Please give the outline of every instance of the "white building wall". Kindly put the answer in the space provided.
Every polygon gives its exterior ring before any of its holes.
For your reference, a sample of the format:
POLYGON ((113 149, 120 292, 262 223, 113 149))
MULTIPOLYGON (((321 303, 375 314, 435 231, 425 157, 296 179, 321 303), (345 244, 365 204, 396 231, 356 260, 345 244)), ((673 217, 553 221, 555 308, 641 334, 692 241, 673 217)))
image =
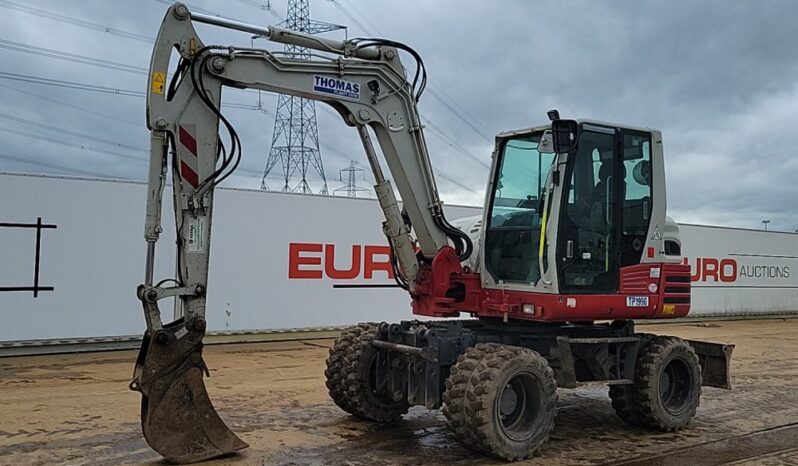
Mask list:
MULTIPOLYGON (((377 263, 385 261, 380 212, 377 201, 223 189, 217 191, 212 247, 208 311, 209 330, 246 330, 343 325, 359 321, 393 321, 411 317, 408 295, 398 288, 372 287, 394 283, 377 263), (352 279, 330 279, 336 270, 346 276, 358 254, 352 279), (291 243, 295 243, 293 274, 311 278, 290 278, 291 243)), ((140 334, 144 328, 143 313, 134 293, 144 274, 143 222, 146 185, 140 183, 4 174, 0 174, 0 223, 36 223, 37 218, 58 228, 41 230, 39 286, 54 286, 54 291, 41 291, 35 299, 31 291, 0 291, 0 341, 53 338, 96 337, 140 334)), ((696 273, 692 315, 788 312, 798 310, 798 235, 687 225, 681 226, 684 253, 694 266, 701 257, 702 273, 696 273), (715 276, 711 260, 724 261, 722 274, 715 276)), ((0 287, 33 286, 36 230, 0 227, 0 287)), ((172 212, 168 199, 164 209, 164 234, 159 244, 156 277, 173 277, 174 238, 172 212)), ((478 208, 448 207, 450 219, 480 214, 478 208)), ((164 317, 171 315, 171 306, 163 302, 164 317)))

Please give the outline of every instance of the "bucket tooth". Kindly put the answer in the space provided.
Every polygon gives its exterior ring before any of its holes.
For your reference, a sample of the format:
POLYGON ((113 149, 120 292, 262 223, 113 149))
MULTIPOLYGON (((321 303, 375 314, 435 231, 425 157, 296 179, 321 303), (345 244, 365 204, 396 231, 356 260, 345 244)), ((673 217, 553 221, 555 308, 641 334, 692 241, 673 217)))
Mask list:
POLYGON ((208 373, 202 357, 202 337, 204 333, 204 321, 200 323, 193 321, 185 322, 181 320, 168 325, 153 335, 145 336, 139 355, 131 388, 142 393, 141 416, 142 430, 147 443, 167 460, 174 463, 193 463, 232 453, 249 446, 228 428, 219 416, 212 404, 203 381, 203 375, 208 373))

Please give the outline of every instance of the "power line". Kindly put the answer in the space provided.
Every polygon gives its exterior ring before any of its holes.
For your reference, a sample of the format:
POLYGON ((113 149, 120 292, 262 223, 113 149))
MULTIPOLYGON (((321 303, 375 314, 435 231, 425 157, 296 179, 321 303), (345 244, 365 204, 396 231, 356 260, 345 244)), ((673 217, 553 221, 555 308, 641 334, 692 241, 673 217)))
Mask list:
MULTIPOLYGON (((146 97, 146 92, 117 88, 113 88, 94 84, 54 79, 24 74, 10 73, 0 71, 0 79, 5 79, 35 84, 45 85, 87 91, 133 97, 146 97)), ((238 108, 250 110, 258 110, 262 109, 258 105, 254 105, 231 102, 222 103, 222 107, 233 108, 238 108)), ((126 122, 138 125, 138 124, 139 123, 126 122)), ((98 112, 90 111, 94 113, 98 112)))
POLYGON ((113 35, 126 38, 151 43, 155 41, 151 38, 141 34, 125 31, 108 26, 72 17, 49 11, 15 3, 5 0, 0 0, 0 7, 14 10, 36 16, 54 20, 113 35))
POLYGON ((114 70, 129 72, 137 74, 147 75, 148 70, 145 68, 112 61, 47 48, 30 45, 8 40, 0 39, 0 48, 25 53, 83 64, 114 70))
POLYGON ((489 141, 492 139, 487 135, 480 130, 476 125, 472 123, 457 110, 451 105, 444 100, 432 87, 429 91, 443 106, 449 110, 475 132, 484 138, 489 141))
POLYGON ((439 138, 452 148, 458 151, 474 162, 486 168, 491 166, 472 153, 458 142, 449 136, 436 125, 435 125, 428 120, 425 121, 425 126, 431 130, 431 133, 439 138))
MULTIPOLYGON (((110 69, 146 75, 147 70, 137 66, 76 54, 0 39, 0 48, 85 64, 110 69)), ((6 8, 37 16, 59 21, 118 36, 150 43, 155 42, 150 37, 71 17, 48 11, 14 3, 6 0, 0 0, 0 7, 6 8)), ((26 82, 121 95, 136 96, 145 96, 144 92, 125 90, 79 83, 0 72, 0 78, 16 80, 26 82)), ((368 33, 369 28, 378 29, 354 5, 348 2, 350 7, 370 26, 365 26, 352 15, 336 0, 330 0, 338 9, 363 30, 368 33)), ((462 145, 448 138, 445 133, 428 122, 427 124, 438 131, 437 136, 443 139, 450 147, 457 148, 465 153, 467 157, 487 167, 485 163, 465 149, 462 145)), ((135 123, 115 117, 19 90, 2 86, 15 91, 25 93, 42 99, 130 124, 135 123)), ((239 2, 268 11, 276 17, 281 19, 269 2, 261 3, 254 0, 238 0, 239 2)), ((461 116, 454 108, 439 97, 443 105, 458 116, 476 132, 483 135, 481 131, 461 116)), ((220 17, 226 17, 218 13, 192 5, 192 10, 220 17)), ((245 104, 225 103, 225 107, 258 110, 245 104)), ((455 105, 467 114, 468 112, 453 99, 441 91, 455 105)), ((171 4, 166 0, 155 0, 165 4, 171 4)), ((337 153, 340 157, 344 158, 343 154, 337 153)))
POLYGON ((366 16, 362 14, 352 2, 348 0, 345 0, 349 5, 355 12, 357 14, 367 23, 368 23, 371 28, 376 31, 378 28, 372 23, 370 21, 366 16))
POLYGON ((284 20, 275 9, 271 6, 271 2, 267 0, 265 3, 252 0, 236 0, 242 3, 251 6, 255 7, 268 12, 273 16, 283 21, 284 20))
MULTIPOLYGON (((150 153, 146 148, 132 146, 122 143, 101 138, 91 135, 70 130, 6 114, 0 113, 0 118, 3 118, 20 123, 74 137, 81 138, 114 146, 141 153, 150 153)), ((45 136, 7 128, 0 128, 0 131, 3 131, 42 140, 46 140, 54 143, 77 148, 103 153, 114 156, 144 162, 148 160, 146 157, 139 157, 119 154, 101 149, 73 143, 45 136)), ((239 167, 238 171, 245 173, 249 173, 254 177, 260 177, 262 173, 258 170, 250 169, 239 167)), ((244 108, 244 105, 236 103, 237 108, 244 108)))
MULTIPOLYGON (((0 79, 8 79, 37 84, 125 96, 144 97, 146 93, 137 91, 113 88, 84 83, 65 81, 20 74, 0 72, 0 79)), ((146 149, 130 146, 113 141, 105 140, 88 135, 31 121, 0 113, 0 118, 4 118, 44 129, 47 129, 72 136, 84 138, 140 152, 147 152, 146 149)), ((223 107, 261 112, 272 117, 272 112, 259 105, 252 105, 234 102, 229 102, 222 105, 223 107)), ((3 87, 54 102, 106 117, 107 115, 97 112, 50 99, 6 86, 0 85, 3 87)), ((347 156, 331 145, 321 142, 324 149, 336 155, 342 160, 347 160, 347 156)), ((438 176, 462 188, 478 194, 475 190, 439 172, 438 176)), ((452 147, 455 148, 456 141, 446 139, 445 133, 434 133, 452 147)), ((485 165, 461 146, 460 150, 471 159, 485 165)), ((240 167, 238 171, 255 175, 259 173, 254 170, 240 167)), ((323 106, 327 112, 333 112, 328 107, 323 106)), ((87 149, 91 150, 102 151, 101 149, 87 149)), ((124 119, 126 123, 135 124, 124 119)), ((39 139, 48 139, 43 136, 39 139)), ((431 125, 430 121, 425 124, 431 125)))
MULTIPOLYGON (((436 171, 436 176, 470 192, 481 195, 481 193, 466 185, 439 171, 436 171)), ((341 156, 342 160, 346 156, 338 151, 330 145, 323 144, 326 150, 331 151, 341 156)), ((339 116, 334 110, 326 106, 322 106, 322 108, 329 113, 339 116)), ((466 150, 463 148, 464 153, 470 155, 475 162, 482 164, 484 164, 466 150)), ((439 136, 438 137, 448 143, 443 137, 439 136)), ((452 147, 455 148, 452 144, 448 144, 452 147)), ((436 132, 431 134, 433 134, 437 136, 436 132)), ((429 122, 425 123, 429 125, 429 122)))
POLYGON ((59 170, 69 173, 104 178, 118 178, 106 174, 68 167, 61 165, 24 158, 3 153, 0 153, 0 159, 36 166, 59 170))
MULTIPOLYGON (((0 39, 0 48, 5 48, 11 50, 80 63, 110 69, 146 75, 148 71, 142 67, 76 54, 0 39)), ((58 80, 52 80, 45 78, 38 78, 12 73, 0 72, 0 78, 12 79, 27 82, 54 85, 76 89, 91 90, 114 94, 144 96, 144 92, 123 90, 58 80)), ((489 166, 457 142, 447 136, 444 131, 428 122, 432 129, 436 129, 439 137, 443 138, 450 147, 457 148, 464 153, 467 157, 485 167, 489 166)), ((329 0, 358 25, 362 30, 367 28, 353 16, 347 12, 337 0, 329 0)), ((451 111, 459 115, 453 107, 441 99, 441 103, 451 111)), ((471 128, 481 134, 475 126, 460 116, 471 128)), ((227 104, 231 108, 242 108, 227 104)), ((0 7, 2 5, 5 0, 0 0, 0 7)))
MULTIPOLYGON (((7 128, 0 128, 1 131, 46 141, 66 146, 105 154, 121 158, 142 162, 146 162, 148 158, 120 154, 102 149, 69 142, 46 136, 7 128)), ((117 142, 94 137, 94 136, 73 131, 0 113, 0 118, 6 118, 18 122, 72 136, 96 141, 144 153, 148 151, 143 148, 138 148, 117 142)), ((87 171, 83 171, 32 160, 14 158, 9 160, 68 171, 80 174, 86 174, 92 176, 109 177, 109 176, 87 171)), ((250 110, 258 110, 267 115, 271 114, 270 110, 254 105, 249 105, 241 103, 230 103, 231 108, 250 110)), ((461 188, 476 194, 480 193, 452 178, 442 173, 438 173, 439 177, 461 188)), ((249 173, 251 177, 261 177, 260 171, 239 167, 238 173, 249 173)), ((324 144, 325 149, 345 160, 345 155, 330 145, 324 144)))
POLYGON ((474 194, 482 195, 482 193, 468 186, 457 180, 450 177, 439 171, 435 175, 453 184, 474 194))
MULTIPOLYGON (((460 112, 454 107, 457 106, 470 116, 476 121, 476 119, 453 99, 447 95, 446 96, 454 105, 445 101, 442 89, 440 92, 430 89, 429 92, 447 109, 467 125, 479 135, 490 141, 492 138, 480 129, 460 112)), ((350 6, 358 12, 362 18, 370 24, 373 30, 365 26, 343 7, 339 0, 329 0, 334 6, 357 25, 362 31, 371 36, 378 35, 384 35, 361 13, 350 2, 350 6)))
POLYGON ((55 79, 39 77, 30 75, 4 72, 0 71, 0 79, 6 79, 16 81, 67 88, 105 93, 110 94, 138 97, 143 97, 147 94, 142 91, 135 91, 95 85, 55 79))
POLYGON ((42 140, 69 147, 110 155, 115 157, 144 162, 148 160, 146 157, 140 157, 115 153, 98 148, 88 146, 81 144, 73 143, 55 138, 33 133, 29 133, 9 128, 4 128, 0 127, 0 131, 2 131, 27 137, 38 140, 42 140))
POLYGON ((134 126, 140 127, 141 123, 128 120, 119 117, 72 104, 58 100, 49 98, 41 95, 15 88, 11 86, 0 84, 0 87, 16 92, 34 97, 43 100, 61 105, 105 118, 114 120, 134 126))
MULTIPOLYGON (((475 116, 468 110, 458 103, 458 101, 445 92, 444 89, 434 83, 430 82, 431 89, 430 92, 438 98, 442 96, 449 100, 449 101, 461 111, 472 119, 472 121, 478 124, 484 128, 484 123, 480 119, 475 116)), ((480 132, 480 134, 490 140, 493 137, 480 132)))
POLYGON ((0 118, 6 119, 38 128, 52 131, 71 136, 83 138, 97 142, 133 151, 148 153, 147 150, 137 147, 86 134, 42 123, 3 113, 0 113, 0 118))
MULTIPOLYGON (((96 152, 112 156, 140 162, 147 162, 149 158, 121 154, 104 150, 99 148, 92 147, 81 144, 73 143, 55 138, 8 128, 0 128, 1 131, 33 138, 39 140, 43 140, 64 146, 76 148, 84 150, 96 152)), ((258 170, 239 167, 236 172, 249 173, 249 177, 258 178, 261 176, 261 172, 258 170)), ((142 149, 139 151, 146 151, 146 149, 142 149)))

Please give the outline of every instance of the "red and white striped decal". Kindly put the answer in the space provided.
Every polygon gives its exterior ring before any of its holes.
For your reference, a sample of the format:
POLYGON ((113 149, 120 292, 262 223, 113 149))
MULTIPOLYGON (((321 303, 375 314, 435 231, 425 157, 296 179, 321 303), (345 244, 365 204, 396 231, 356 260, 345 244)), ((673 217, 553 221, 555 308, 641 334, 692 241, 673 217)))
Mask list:
POLYGON ((181 178, 195 188, 199 185, 199 181, 196 167, 197 163, 197 142, 193 135, 188 130, 182 126, 178 126, 178 138, 181 145, 184 148, 194 157, 190 162, 180 156, 180 170, 181 178))

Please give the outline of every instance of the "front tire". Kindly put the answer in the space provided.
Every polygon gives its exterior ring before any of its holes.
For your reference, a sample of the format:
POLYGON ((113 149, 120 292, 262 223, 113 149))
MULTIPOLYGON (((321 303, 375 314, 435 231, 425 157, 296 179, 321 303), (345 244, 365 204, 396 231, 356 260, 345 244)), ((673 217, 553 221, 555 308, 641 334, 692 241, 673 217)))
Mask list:
POLYGON ((362 330, 353 341, 349 350, 346 355, 346 362, 342 368, 347 400, 351 409, 351 413, 358 417, 384 424, 394 423, 400 419, 403 414, 407 413, 409 406, 405 392, 399 400, 394 399, 393 394, 388 393, 387 380, 379 379, 378 374, 387 372, 386 367, 377 372, 377 366, 380 362, 378 349, 373 347, 372 343, 378 332, 377 326, 373 324, 359 324, 362 330))
POLYGON ((536 352, 525 348, 496 344, 485 346, 483 355, 473 372, 466 388, 466 407, 464 419, 473 439, 476 448, 494 456, 511 461, 521 460, 533 456, 548 439, 553 428, 556 414, 557 388, 553 371, 546 360, 536 352))
POLYGON ((655 337, 638 356, 632 399, 635 405, 636 416, 640 424, 651 429, 668 432, 678 430, 686 426, 694 417, 700 403, 701 389, 701 368, 698 357, 688 342, 676 337, 655 337))
POLYGON ((450 369, 450 373, 445 382, 445 390, 443 394, 443 412, 447 421, 447 425, 461 443, 469 448, 477 448, 475 439, 467 424, 466 417, 466 407, 468 400, 465 394, 470 386, 471 377, 484 357, 485 350, 497 345, 492 343, 481 343, 469 348, 462 354, 458 356, 457 361, 450 369))
POLYGON ((355 340, 357 339, 364 329, 368 329, 370 324, 360 324, 358 325, 349 327, 343 330, 341 334, 335 341, 329 352, 326 362, 326 367, 324 372, 329 395, 336 405, 343 410, 351 414, 355 414, 349 398, 346 381, 346 374, 343 367, 347 364, 347 357, 350 352, 355 340))

